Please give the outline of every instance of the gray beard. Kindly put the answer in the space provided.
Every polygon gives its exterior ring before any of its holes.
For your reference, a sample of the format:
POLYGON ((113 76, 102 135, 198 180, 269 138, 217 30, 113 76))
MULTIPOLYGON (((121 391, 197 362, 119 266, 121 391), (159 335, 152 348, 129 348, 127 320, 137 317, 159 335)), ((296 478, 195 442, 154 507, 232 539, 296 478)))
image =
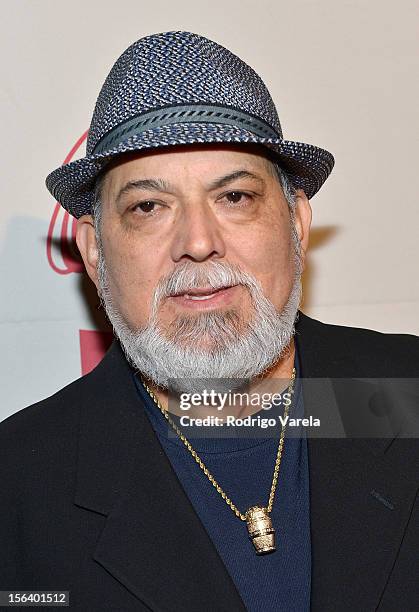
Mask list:
POLYGON ((280 313, 264 295, 260 283, 252 276, 234 265, 211 260, 205 263, 196 263, 189 261, 179 265, 172 273, 160 281, 155 291, 148 324, 142 329, 132 329, 125 318, 115 307, 112 300, 102 248, 99 245, 99 293, 107 315, 131 365, 160 387, 179 393, 195 393, 210 386, 219 390, 239 388, 248 380, 259 376, 285 355, 295 332, 295 322, 301 299, 301 260, 298 248, 294 239, 296 269, 292 288, 286 304, 280 313), (244 321, 238 309, 232 308, 222 311, 206 311, 177 317, 163 330, 158 320, 158 310, 162 299, 170 294, 187 291, 200 286, 211 286, 215 288, 237 284, 245 286, 249 291, 252 303, 252 311, 248 321, 244 321))

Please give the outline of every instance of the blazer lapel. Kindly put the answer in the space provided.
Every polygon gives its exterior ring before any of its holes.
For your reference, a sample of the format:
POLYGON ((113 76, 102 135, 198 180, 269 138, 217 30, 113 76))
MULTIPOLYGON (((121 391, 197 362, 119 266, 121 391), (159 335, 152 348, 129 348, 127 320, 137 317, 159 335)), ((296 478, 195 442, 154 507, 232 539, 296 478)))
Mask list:
POLYGON ((115 341, 102 363, 89 375, 86 385, 88 389, 83 397, 79 452, 79 463, 75 503, 79 506, 108 516, 105 526, 92 557, 151 609, 164 611, 205 610, 245 611, 244 605, 214 546, 187 497, 142 408, 132 377, 132 372, 118 345, 115 341))
MULTIPOLYGON (((308 438, 310 486, 310 506, 312 549, 312 588, 311 609, 315 611, 334 610, 373 610, 377 609, 396 558, 415 498, 417 486, 417 462, 411 460, 418 456, 417 440, 399 439, 387 431, 385 436, 376 439, 354 438, 308 438)), ((371 392, 368 386, 362 383, 351 385, 352 393, 347 393, 348 386, 337 379, 385 375, 381 372, 373 372, 374 364, 367 375, 351 356, 351 349, 336 338, 336 334, 330 333, 330 327, 312 320, 301 313, 296 336, 303 378, 318 378, 314 387, 303 385, 305 415, 323 416, 333 422, 334 431, 351 432, 358 419, 363 421, 363 431, 376 430, 377 419, 371 412, 371 392)))

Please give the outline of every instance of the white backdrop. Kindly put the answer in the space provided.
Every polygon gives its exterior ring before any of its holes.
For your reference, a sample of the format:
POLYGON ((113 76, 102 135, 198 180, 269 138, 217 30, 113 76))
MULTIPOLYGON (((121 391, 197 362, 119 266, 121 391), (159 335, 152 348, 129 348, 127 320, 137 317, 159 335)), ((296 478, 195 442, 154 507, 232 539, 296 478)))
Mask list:
POLYGON ((318 195, 312 201, 314 220, 308 271, 305 275, 303 311, 324 321, 394 332, 419 333, 418 233, 419 221, 417 181, 418 167, 418 38, 419 2, 410 0, 395 3, 388 0, 271 0, 225 0, 160 2, 84 0, 3 0, 0 30, 2 74, 0 89, 2 115, 0 242, 1 389, 0 419, 48 395, 81 375, 80 329, 85 340, 96 339, 86 332, 104 327, 98 312, 88 306, 84 297, 88 284, 60 236, 71 234, 71 224, 60 211, 54 223, 55 204, 44 186, 44 177, 70 154, 75 158, 84 155, 84 142, 76 151, 70 152, 87 129, 99 89, 112 64, 128 45, 144 35, 167 30, 188 30, 200 33, 230 48, 262 75, 276 102, 286 138, 308 142, 328 149, 335 154, 336 168, 318 195))

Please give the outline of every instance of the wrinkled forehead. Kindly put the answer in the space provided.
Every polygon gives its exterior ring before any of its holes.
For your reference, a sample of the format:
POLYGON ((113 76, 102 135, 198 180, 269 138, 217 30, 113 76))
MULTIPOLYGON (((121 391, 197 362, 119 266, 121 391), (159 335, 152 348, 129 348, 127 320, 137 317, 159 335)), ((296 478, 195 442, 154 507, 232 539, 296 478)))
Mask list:
POLYGON ((96 198, 103 194, 105 189, 108 195, 125 180, 129 179, 132 174, 151 174, 155 176, 177 175, 179 168, 184 168, 194 169, 203 181, 210 180, 216 174, 224 169, 228 170, 239 166, 249 170, 254 169, 265 174, 270 177, 279 178, 272 154, 266 147, 255 144, 244 145, 231 143, 212 143, 214 144, 190 145, 182 145, 138 152, 132 152, 120 155, 109 163, 99 176, 96 182, 96 198))

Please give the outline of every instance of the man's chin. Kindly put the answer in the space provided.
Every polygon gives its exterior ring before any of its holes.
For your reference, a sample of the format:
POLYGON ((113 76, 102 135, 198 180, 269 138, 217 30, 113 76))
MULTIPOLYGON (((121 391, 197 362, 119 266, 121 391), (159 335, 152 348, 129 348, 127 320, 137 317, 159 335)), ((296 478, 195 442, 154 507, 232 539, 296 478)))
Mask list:
MULTIPOLYGON (((200 337, 192 337, 188 338, 177 336, 168 337, 163 334, 163 336, 167 342, 169 342, 172 346, 191 353, 195 353, 198 355, 210 355, 216 352, 221 352, 227 350, 233 343, 233 338, 227 335, 223 338, 220 334, 218 337, 213 337, 212 335, 203 333, 198 336, 200 337)), ((236 341, 239 339, 236 335, 236 341)))
POLYGON ((210 352, 223 349, 236 342, 249 331, 249 319, 236 309, 216 310, 179 316, 167 324, 159 322, 155 327, 165 340, 185 349, 194 350, 198 352, 210 352))

